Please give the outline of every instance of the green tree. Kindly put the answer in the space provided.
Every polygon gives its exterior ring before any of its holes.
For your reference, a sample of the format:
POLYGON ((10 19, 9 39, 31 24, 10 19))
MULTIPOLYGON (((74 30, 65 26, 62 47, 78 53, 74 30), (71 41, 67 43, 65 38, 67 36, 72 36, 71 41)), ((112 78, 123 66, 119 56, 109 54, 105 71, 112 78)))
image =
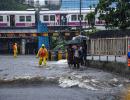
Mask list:
POLYGON ((104 20, 106 24, 106 28, 115 28, 117 27, 121 29, 125 29, 129 27, 130 27, 130 4, 129 0, 99 0, 99 4, 97 6, 95 10, 95 12, 100 14, 99 18, 100 20, 104 20))
POLYGON ((89 28, 90 26, 93 30, 95 23, 95 12, 91 12, 89 13, 85 16, 85 20, 88 22, 89 28))
POLYGON ((26 10, 28 7, 28 5, 25 5, 21 3, 22 1, 23 0, 20 1, 16 0, 18 1, 14 0, 0 0, 0 10, 26 10))

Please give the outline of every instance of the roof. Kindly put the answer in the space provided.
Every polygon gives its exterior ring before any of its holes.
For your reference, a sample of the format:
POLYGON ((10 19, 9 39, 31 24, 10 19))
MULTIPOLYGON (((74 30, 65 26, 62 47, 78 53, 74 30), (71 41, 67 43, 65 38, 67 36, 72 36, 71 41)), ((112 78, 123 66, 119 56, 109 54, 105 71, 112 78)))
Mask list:
MULTIPOLYGON (((65 13, 67 14, 70 13, 68 14, 73 13, 79 13, 79 9, 77 10, 52 10, 46 11, 48 10, 44 11, 40 11, 40 14, 45 14, 43 13, 48 14, 54 14, 58 13, 56 14, 65 13)), ((0 15, 7 14, 11 14, 9 15, 16 14, 35 14, 36 11, 0 11, 0 15)), ((89 10, 91 9, 85 9, 80 11, 83 13, 87 13, 91 11, 94 11, 94 9, 89 10)))
POLYGON ((22 28, 18 28, 16 29, 0 29, 0 33, 37 33, 37 29, 33 28, 24 28, 26 29, 22 28))
POLYGON ((0 11, 0 15, 5 14, 12 14, 10 15, 15 14, 35 14, 35 11, 0 11))
MULTIPOLYGON (((52 13, 56 14, 55 13, 59 14, 64 13, 62 14, 66 13, 66 14, 70 13, 68 14, 73 13, 79 13, 79 10, 56 10, 52 11, 40 11, 40 14, 45 14, 43 13, 50 14, 54 14, 52 13)), ((94 11, 94 9, 89 10, 91 9, 86 9, 81 11, 83 13, 89 13, 90 11, 94 11)))
POLYGON ((103 31, 99 31, 95 33, 89 35, 90 38, 115 38, 113 37, 117 38, 115 37, 121 37, 130 36, 130 30, 101 30, 103 31))

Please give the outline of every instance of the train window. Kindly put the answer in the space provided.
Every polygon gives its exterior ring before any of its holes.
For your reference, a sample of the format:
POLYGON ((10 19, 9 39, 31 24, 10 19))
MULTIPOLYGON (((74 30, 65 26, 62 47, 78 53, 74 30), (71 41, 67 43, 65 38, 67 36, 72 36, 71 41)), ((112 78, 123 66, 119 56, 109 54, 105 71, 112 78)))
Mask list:
POLYGON ((44 15, 43 18, 44 21, 49 21, 49 16, 48 15, 44 15))
POLYGON ((7 16, 7 22, 9 22, 9 16, 7 16))
POLYGON ((3 16, 0 16, 0 21, 3 22, 3 16))
POLYGON ((24 22, 25 20, 25 16, 20 16, 20 22, 24 22))
POLYGON ((50 21, 55 21, 55 15, 50 15, 50 21))
MULTIPOLYGON (((80 20, 80 15, 78 15, 78 20, 80 20)), ((81 15, 81 20, 83 20, 83 15, 81 15)))
POLYGON ((31 16, 26 16, 26 21, 31 22, 31 16))
POLYGON ((72 21, 76 21, 77 19, 77 15, 71 15, 71 19, 72 21))

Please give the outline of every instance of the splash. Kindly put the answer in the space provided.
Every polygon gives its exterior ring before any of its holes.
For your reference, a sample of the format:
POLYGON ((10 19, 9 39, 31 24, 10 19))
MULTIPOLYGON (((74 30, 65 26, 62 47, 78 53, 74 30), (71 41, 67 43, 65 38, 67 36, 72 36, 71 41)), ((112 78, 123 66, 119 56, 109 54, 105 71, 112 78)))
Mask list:
POLYGON ((61 60, 57 61, 56 65, 57 64, 67 64, 67 60, 61 60))

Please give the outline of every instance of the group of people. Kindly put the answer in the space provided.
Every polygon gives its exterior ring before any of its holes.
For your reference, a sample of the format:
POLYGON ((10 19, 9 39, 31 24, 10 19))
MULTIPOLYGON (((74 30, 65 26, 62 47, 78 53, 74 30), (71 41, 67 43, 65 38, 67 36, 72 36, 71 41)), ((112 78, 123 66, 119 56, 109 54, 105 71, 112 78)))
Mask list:
POLYGON ((87 49, 87 45, 85 44, 79 45, 75 45, 69 44, 68 48, 67 49, 68 56, 67 59, 69 67, 73 67, 77 69, 81 68, 80 67, 80 65, 86 65, 86 61, 87 49))
MULTIPOLYGON (((80 67, 80 65, 86 65, 86 61, 87 49, 87 45, 86 44, 78 45, 74 45, 70 44, 67 49, 67 55, 68 53, 67 59, 69 67, 73 67, 79 69, 80 67)), ((40 65, 44 64, 46 67, 46 63, 48 58, 48 53, 47 49, 46 49, 44 44, 43 43, 37 54, 37 57, 39 57, 39 65, 40 65)), ((18 51, 17 47, 17 43, 14 43, 13 48, 14 56, 16 59, 18 51)))

